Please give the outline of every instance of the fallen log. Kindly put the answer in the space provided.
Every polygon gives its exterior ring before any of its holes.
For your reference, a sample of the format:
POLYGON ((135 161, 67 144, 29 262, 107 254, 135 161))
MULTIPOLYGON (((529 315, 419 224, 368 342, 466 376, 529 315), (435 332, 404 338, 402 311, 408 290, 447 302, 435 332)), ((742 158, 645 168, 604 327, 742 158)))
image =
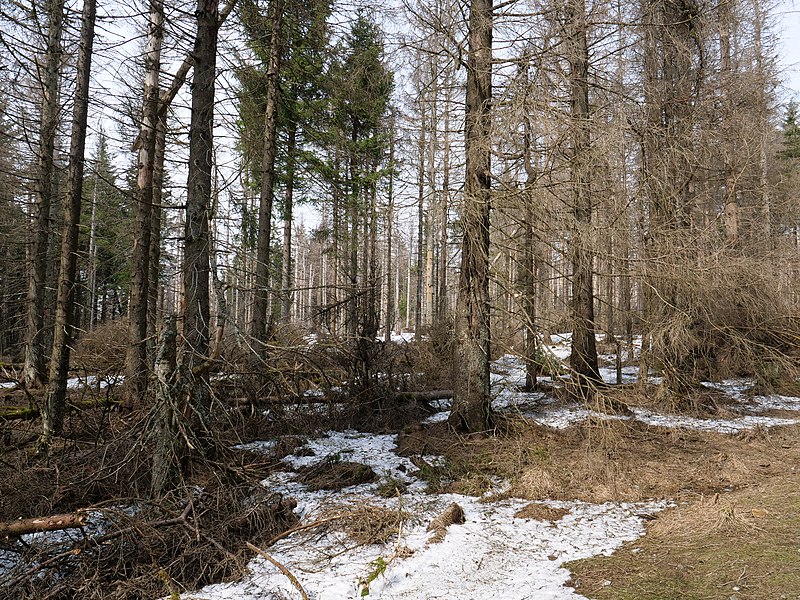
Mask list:
MULTIPOLYGON (((27 407, 18 407, 4 406, 0 408, 0 421, 27 420, 33 420, 39 417, 41 411, 37 408, 27 407)), ((107 398, 91 399, 72 402, 68 402, 67 409, 80 409, 102 407, 107 407, 121 405, 121 400, 111 397, 107 398)))
POLYGON ((86 523, 86 514, 81 512, 76 513, 62 514, 40 517, 29 518, 6 522, 0 522, 0 538, 18 537, 27 534, 49 531, 55 531, 83 527, 86 523))
MULTIPOLYGON (((345 392, 334 396, 319 395, 319 396, 293 396, 278 397, 272 396, 262 399, 265 404, 282 406, 293 405, 320 404, 331 404, 348 403, 349 397, 345 392)), ((431 401, 449 399, 453 397, 453 390, 429 390, 427 391, 413 391, 395 392, 393 396, 394 400, 409 402, 427 402, 431 401)), ((237 398, 233 400, 235 404, 249 403, 253 402, 248 398, 237 398)))
POLYGON ((395 395, 395 398, 402 400, 422 402, 427 402, 437 400, 451 399, 453 396, 453 390, 432 390, 430 391, 420 391, 402 392, 395 395))

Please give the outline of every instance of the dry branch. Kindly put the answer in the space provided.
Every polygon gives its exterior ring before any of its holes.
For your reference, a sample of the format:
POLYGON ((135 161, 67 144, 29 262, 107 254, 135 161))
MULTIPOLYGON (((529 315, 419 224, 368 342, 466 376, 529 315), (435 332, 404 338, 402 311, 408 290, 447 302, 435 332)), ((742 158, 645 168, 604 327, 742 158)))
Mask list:
POLYGON ((49 531, 55 531, 74 528, 79 528, 84 526, 86 522, 86 514, 82 512, 53 515, 42 517, 36 517, 7 522, 0 522, 0 538, 13 537, 17 537, 26 534, 49 531))
MULTIPOLYGON (((40 416, 40 409, 33 407, 0 407, 0 421, 29 420, 34 420, 40 416)), ((108 398, 92 399, 72 402, 68 402, 67 409, 75 408, 82 409, 86 408, 105 407, 113 406, 122 404, 120 400, 112 397, 108 398)))
POLYGON ((276 567, 279 571, 287 577, 292 584, 300 593, 304 600, 309 600, 309 597, 298 580, 284 565, 262 550, 255 546, 250 542, 246 542, 247 547, 261 556, 276 567))

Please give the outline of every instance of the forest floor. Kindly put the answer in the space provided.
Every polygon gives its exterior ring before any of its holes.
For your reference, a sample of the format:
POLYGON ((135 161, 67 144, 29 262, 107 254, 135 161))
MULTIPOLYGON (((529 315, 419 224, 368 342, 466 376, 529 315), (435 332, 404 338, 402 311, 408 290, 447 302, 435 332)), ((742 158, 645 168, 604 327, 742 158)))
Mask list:
MULTIPOLYGON (((522 363, 507 355, 493 364, 494 407, 498 414, 496 435, 456 437, 446 427, 447 401, 440 404, 441 411, 395 432, 330 431, 318 438, 294 438, 290 448, 276 439, 238 446, 244 451, 263 453, 283 463, 263 484, 296 498, 304 529, 269 547, 269 554, 293 574, 310 598, 456 599, 689 598, 800 598, 800 573, 794 567, 800 559, 800 475, 800 398, 758 394, 753 381, 731 380, 698 388, 679 414, 654 402, 655 385, 635 387, 636 367, 625 367, 622 386, 609 386, 591 406, 575 404, 554 388, 547 392, 521 393, 522 363), (454 502, 465 516, 439 532, 437 523, 454 502)), ((185 596, 194 600, 297 598, 301 594, 284 572, 257 557, 243 581, 210 586, 185 596)), ((557 340, 551 351, 562 359, 569 340, 557 340)), ((617 374, 606 368, 604 377, 612 381, 617 374)))
MULTIPOLYGON (((635 386, 636 367, 624 367, 622 385, 609 385, 589 404, 578 404, 561 392, 557 380, 542 380, 545 392, 520 392, 523 375, 520 359, 507 355, 494 362, 492 379, 497 428, 493 435, 456 437, 446 426, 447 401, 441 401, 425 415, 373 432, 348 429, 335 416, 336 405, 307 402, 287 407, 296 426, 291 435, 265 437, 255 430, 232 445, 243 461, 265 465, 263 483, 267 490, 295 498, 299 522, 265 544, 252 539, 262 555, 250 560, 245 576, 192 591, 178 590, 183 600, 238 600, 308 598, 330 600, 366 597, 409 600, 446 599, 561 600, 580 598, 615 599, 800 599, 800 472, 800 394, 779 395, 763 393, 751 380, 733 380, 700 386, 677 412, 655 400, 656 382, 635 386)), ((562 359, 569 343, 563 336, 549 350, 562 359)), ((10 568, 13 555, 0 553, 0 567, 10 568)), ((616 380, 616 372, 604 368, 604 379, 616 380)))

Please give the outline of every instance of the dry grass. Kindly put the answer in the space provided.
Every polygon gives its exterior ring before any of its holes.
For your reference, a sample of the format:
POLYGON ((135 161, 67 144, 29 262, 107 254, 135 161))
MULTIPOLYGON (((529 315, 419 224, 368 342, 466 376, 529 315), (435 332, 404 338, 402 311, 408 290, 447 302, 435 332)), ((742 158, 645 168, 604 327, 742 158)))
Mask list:
POLYGON ((515 518, 554 522, 560 519, 565 515, 570 513, 570 509, 560 508, 553 508, 543 504, 534 502, 529 504, 515 514, 515 518))
POLYGON ((298 481, 306 484, 311 491, 326 490, 340 490, 346 487, 374 482, 378 477, 370 466, 359 463, 328 459, 311 466, 298 469, 299 474, 298 481))
POLYGON ((741 488, 764 478, 787 472, 800 461, 800 427, 788 427, 767 431, 750 431, 735 436, 653 427, 634 421, 594 421, 590 420, 560 432, 516 421, 506 422, 506 430, 494 438, 454 439, 443 424, 401 435, 399 442, 402 454, 443 454, 446 458, 452 480, 441 487, 441 491, 451 491, 478 472, 485 477, 496 476, 513 481, 508 495, 534 500, 553 499, 578 499, 592 502, 629 501, 666 497, 675 498, 693 497, 699 494, 711 495, 727 488, 741 488))
POLYGON ((600 600, 668 600, 676 598, 757 600, 796 599, 800 591, 800 572, 796 567, 800 550, 800 494, 794 474, 767 478, 748 488, 682 502, 650 523, 645 537, 627 545, 610 557, 597 557, 568 564, 579 593, 600 600))
POLYGON ((399 536, 406 523, 413 519, 412 514, 400 508, 392 509, 359 501, 351 503, 337 504, 331 504, 323 508, 318 517, 318 521, 328 523, 339 531, 345 532, 349 538, 361 545, 376 544, 385 544, 399 536))

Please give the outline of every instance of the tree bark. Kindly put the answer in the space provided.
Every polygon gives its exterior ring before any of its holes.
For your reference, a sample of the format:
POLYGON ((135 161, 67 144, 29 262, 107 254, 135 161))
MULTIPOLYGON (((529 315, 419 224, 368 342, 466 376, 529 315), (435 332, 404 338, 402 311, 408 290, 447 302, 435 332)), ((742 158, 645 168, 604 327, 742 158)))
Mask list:
POLYGON ((158 325, 159 300, 161 289, 159 281, 161 272, 160 268, 162 228, 164 171, 166 144, 166 122, 161 118, 156 125, 156 142, 153 168, 151 226, 149 257, 149 271, 147 325, 147 339, 149 340, 148 363, 153 365, 155 358, 155 342, 158 325))
POLYGON ((36 183, 36 204, 33 219, 34 229, 30 247, 27 295, 27 317, 25 343, 24 380, 27 388, 38 388, 46 381, 46 353, 44 331, 45 282, 47 278, 48 248, 50 237, 50 214, 56 192, 54 180, 54 154, 59 112, 59 88, 61 57, 61 44, 63 29, 63 0, 49 0, 47 4, 48 34, 43 79, 38 165, 38 177, 36 183))
POLYGON ((176 351, 177 330, 174 316, 170 316, 166 320, 155 365, 156 414, 157 422, 155 434, 156 446, 153 457, 151 485, 151 497, 156 498, 162 497, 168 490, 173 488, 180 475, 181 460, 187 451, 179 433, 179 420, 181 416, 179 401, 181 395, 177 368, 176 351))
POLYGON ((188 385, 189 412, 193 415, 191 423, 194 434, 204 440, 198 451, 209 452, 211 448, 207 438, 207 421, 210 410, 210 398, 208 392, 208 371, 203 366, 208 356, 210 307, 209 284, 210 268, 209 247, 210 241, 208 215, 212 189, 213 126, 218 25, 216 0, 198 0, 196 13, 197 34, 194 46, 194 77, 192 91, 187 199, 184 233, 184 258, 182 271, 184 286, 183 338, 186 347, 183 356, 185 371, 190 378, 188 385))
POLYGON ((462 257, 456 318, 456 335, 457 347, 453 381, 454 396, 449 422, 454 429, 474 432, 486 430, 492 427, 489 367, 490 360, 489 237, 491 202, 491 142, 490 135, 492 86, 492 0, 471 0, 469 20, 469 56, 467 66, 465 135, 466 169, 464 193, 462 257))
POLYGON ((386 217, 386 235, 387 239, 386 260, 386 292, 387 296, 384 326, 384 338, 387 343, 391 341, 392 334, 395 322, 395 309, 393 257, 393 232, 394 210, 394 182, 395 160, 395 125, 394 114, 392 117, 390 131, 388 199, 386 217))
POLYGON ((32 533, 51 531, 57 531, 67 529, 83 527, 86 523, 87 514, 79 512, 77 513, 51 515, 43 517, 36 517, 7 522, 0 523, 0 539, 11 537, 16 537, 32 533))
POLYGON ((592 217, 590 146, 589 100, 587 28, 585 9, 585 0, 571 0, 569 8, 570 13, 569 34, 572 137, 571 171, 573 215, 575 220, 572 243, 572 264, 573 270, 572 293, 572 307, 573 330, 570 366, 583 394, 589 391, 589 383, 600 381, 595 335, 594 315, 593 258, 591 249, 592 217))
POLYGON ((421 115, 418 154, 418 185, 417 228, 418 232, 415 283, 416 288, 415 301, 415 339, 420 339, 423 320, 423 296, 424 234, 425 230, 424 223, 425 163, 425 157, 427 126, 427 113, 420 95, 419 103, 420 117, 421 115))
POLYGON ((266 76, 266 104, 264 120, 264 142, 261 167, 262 177, 259 204, 259 223, 256 262, 256 273, 251 333, 254 339, 262 343, 266 342, 267 311, 269 295, 270 248, 272 221, 273 196, 275 176, 274 168, 277 142, 278 84, 282 46, 281 42, 284 0, 272 0, 272 17, 269 61, 266 76))
POLYGON ((292 257, 293 196, 295 179, 295 161, 297 130, 297 124, 293 121, 289 126, 286 152, 287 156, 287 165, 286 172, 287 178, 284 202, 283 254, 282 301, 282 318, 284 323, 291 323, 293 294, 292 289, 294 285, 293 277, 294 263, 292 257))
POLYGON ((71 345, 74 340, 75 283, 77 267, 78 233, 80 219, 83 179, 85 145, 89 99, 89 87, 96 14, 95 0, 85 0, 83 8, 81 33, 79 47, 74 111, 72 121, 69 166, 69 188, 65 199, 64 222, 57 291, 57 299, 52 352, 50 360, 48 390, 42 414, 43 429, 39 447, 42 452, 47 453, 53 435, 59 435, 62 429, 66 398, 66 392, 71 345))
POLYGON ((147 337, 148 317, 153 194, 153 179, 156 144, 156 130, 158 121, 160 56, 163 37, 163 0, 150 0, 147 46, 145 58, 144 96, 140 134, 138 140, 137 190, 135 206, 134 237, 132 256, 132 277, 129 303, 129 319, 128 344, 126 355, 126 405, 130 408, 143 403, 147 390, 148 371, 147 348, 147 337))

